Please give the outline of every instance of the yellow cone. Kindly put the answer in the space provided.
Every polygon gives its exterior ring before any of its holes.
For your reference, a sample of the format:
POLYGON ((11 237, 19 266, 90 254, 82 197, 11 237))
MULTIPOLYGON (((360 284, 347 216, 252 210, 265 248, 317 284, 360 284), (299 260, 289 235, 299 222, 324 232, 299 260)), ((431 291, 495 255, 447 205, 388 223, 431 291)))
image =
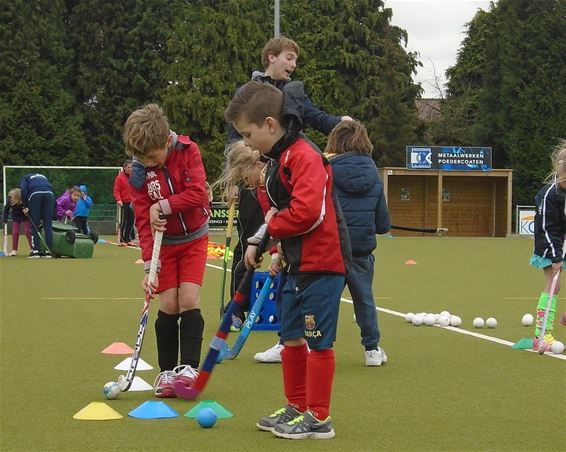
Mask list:
POLYGON ((111 420, 120 419, 124 417, 105 403, 101 402, 92 402, 82 409, 73 416, 74 419, 85 420, 111 420))

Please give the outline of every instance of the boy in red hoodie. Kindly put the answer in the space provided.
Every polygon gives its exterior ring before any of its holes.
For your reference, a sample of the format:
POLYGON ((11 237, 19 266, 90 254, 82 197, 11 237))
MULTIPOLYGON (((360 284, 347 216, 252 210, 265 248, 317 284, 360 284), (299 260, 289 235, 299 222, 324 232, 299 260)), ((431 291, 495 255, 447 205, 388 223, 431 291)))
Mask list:
POLYGON ((124 126, 123 137, 127 154, 136 158, 136 164, 130 177, 131 193, 146 275, 142 282, 143 289, 159 293, 159 311, 155 324, 160 372, 155 381, 155 395, 161 398, 176 397, 173 385, 175 379, 194 379, 200 360, 204 322, 200 309, 200 293, 207 256, 209 203, 205 182, 206 177, 198 145, 187 136, 178 135, 171 131, 166 116, 157 104, 149 104, 131 113, 124 126), (158 274, 154 287, 148 284, 148 275, 155 231, 164 231, 158 274))
POLYGON ((257 244, 266 231, 274 238, 280 240, 288 268, 288 276, 282 292, 281 335, 284 345, 281 353, 284 391, 287 401, 286 406, 258 420, 256 426, 261 430, 273 432, 278 437, 293 439, 329 439, 335 436, 330 415, 330 403, 335 367, 333 344, 335 338, 340 298, 344 285, 345 266, 344 258, 349 252, 340 246, 350 244, 337 203, 332 198, 332 170, 322 153, 301 134, 305 94, 301 82, 289 82, 280 90, 268 84, 252 81, 240 88, 225 111, 225 119, 235 127, 247 144, 269 158, 265 185, 271 207, 265 216, 265 223, 250 240, 243 260, 247 267, 257 266, 255 259, 257 244))

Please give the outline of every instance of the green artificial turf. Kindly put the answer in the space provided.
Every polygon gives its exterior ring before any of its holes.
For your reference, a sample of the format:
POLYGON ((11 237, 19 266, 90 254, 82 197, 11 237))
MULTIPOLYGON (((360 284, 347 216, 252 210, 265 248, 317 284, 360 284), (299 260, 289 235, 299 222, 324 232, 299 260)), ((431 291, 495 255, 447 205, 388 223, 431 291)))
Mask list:
MULTIPOLYGON (((216 450, 514 450, 563 450, 566 421, 566 361, 520 350, 437 327, 414 327, 395 314, 379 313, 382 342, 390 361, 380 368, 367 368, 351 303, 342 303, 336 350, 337 365, 331 411, 337 436, 331 441, 287 442, 255 429, 256 419, 283 405, 280 364, 255 364, 252 355, 275 344, 274 332, 252 332, 238 359, 217 365, 200 400, 215 400, 235 414, 233 418, 220 420, 213 429, 203 429, 183 415, 198 403, 175 399, 164 401, 181 415, 169 420, 138 420, 126 414, 153 397, 151 392, 124 392, 118 400, 104 400, 101 387, 122 373, 112 368, 127 356, 105 355, 100 352, 113 342, 134 343, 143 301, 140 266, 134 264, 140 252, 107 244, 97 245, 93 259, 30 260, 23 257, 0 258, 1 403, 0 446, 1 451, 216 450), (74 420, 72 416, 91 402, 104 402, 124 416, 121 420, 99 421, 74 420)), ((463 318, 462 329, 514 342, 533 331, 520 325, 523 314, 534 311, 543 283, 542 272, 527 266, 533 244, 529 239, 382 238, 376 253, 375 295, 378 306, 400 313, 449 311, 463 318), (475 330, 471 323, 474 316, 496 317, 498 328, 475 330), (409 258, 418 264, 404 265, 409 258)), ((203 358, 217 326, 222 260, 209 260, 201 300, 206 325, 203 358)), ((157 367, 154 328, 156 304, 152 306, 142 358, 157 367)), ((152 384, 157 371, 140 371, 137 375, 152 384)), ((566 328, 556 325, 555 338, 566 342, 566 328)), ((566 310, 563 297, 558 302, 558 313, 566 310)))

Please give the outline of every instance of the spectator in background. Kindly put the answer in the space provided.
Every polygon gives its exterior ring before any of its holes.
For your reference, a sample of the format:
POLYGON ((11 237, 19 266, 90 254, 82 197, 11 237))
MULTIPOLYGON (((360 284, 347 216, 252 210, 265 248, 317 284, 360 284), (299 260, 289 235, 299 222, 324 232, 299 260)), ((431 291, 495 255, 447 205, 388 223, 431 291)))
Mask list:
POLYGON ((132 171, 132 161, 128 159, 123 162, 123 168, 116 177, 114 183, 113 194, 116 201, 121 210, 120 236, 119 243, 120 246, 131 246, 135 244, 132 241, 135 236, 134 229, 134 212, 131 205, 131 196, 129 178, 132 171))
POLYGON ((80 191, 80 196, 76 203, 75 216, 74 221, 76 225, 83 234, 88 235, 90 231, 88 224, 88 220, 90 209, 93 204, 92 198, 87 194, 87 185, 82 185, 79 187, 80 191))
POLYGON ((22 225, 31 250, 32 246, 30 223, 27 217, 23 211, 24 207, 22 200, 21 191, 19 188, 15 188, 9 191, 6 205, 4 206, 2 220, 5 226, 3 227, 7 227, 10 210, 12 213, 12 250, 9 256, 16 256, 17 254, 19 238, 20 225, 22 225))
POLYGON ((81 194, 79 187, 75 185, 70 188, 63 193, 56 201, 56 215, 57 219, 61 221, 72 220, 75 215, 76 204, 81 194))

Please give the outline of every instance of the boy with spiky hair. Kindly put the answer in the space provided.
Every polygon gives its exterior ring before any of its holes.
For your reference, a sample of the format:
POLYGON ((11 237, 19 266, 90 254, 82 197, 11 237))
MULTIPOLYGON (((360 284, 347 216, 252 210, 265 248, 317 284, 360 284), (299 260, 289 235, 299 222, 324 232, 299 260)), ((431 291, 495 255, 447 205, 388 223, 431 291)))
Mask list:
POLYGON ((330 416, 330 403, 335 365, 334 353, 332 347, 335 339, 340 297, 344 284, 345 267, 342 248, 335 245, 347 243, 342 235, 344 231, 332 197, 332 170, 322 153, 301 134, 305 93, 301 82, 290 82, 283 87, 283 92, 269 84, 253 81, 243 86, 236 94, 225 111, 225 119, 235 127, 248 145, 271 159, 266 176, 266 189, 271 206, 265 217, 265 223, 249 241, 244 260, 247 267, 258 266, 255 260, 256 244, 266 230, 274 238, 280 240, 288 267, 288 277, 282 291, 281 337, 285 345, 281 353, 284 391, 287 399, 286 407, 258 420, 256 425, 260 430, 269 431, 282 438, 301 439, 329 439, 335 435, 330 416))
POLYGON ((162 398, 175 397, 174 382, 178 378, 188 384, 195 378, 200 359, 204 322, 200 309, 200 293, 207 256, 209 201, 205 183, 206 177, 198 145, 187 136, 178 135, 171 131, 165 114, 157 104, 149 104, 131 113, 124 126, 123 137, 127 154, 136 158, 137 170, 130 178, 132 198, 146 275, 142 282, 144 290, 159 294, 159 310, 155 325, 160 372, 155 381, 155 396, 162 398), (152 286, 147 281, 153 245, 154 231, 164 231, 161 250, 159 278, 152 286), (180 347, 180 366, 178 363, 180 347))

